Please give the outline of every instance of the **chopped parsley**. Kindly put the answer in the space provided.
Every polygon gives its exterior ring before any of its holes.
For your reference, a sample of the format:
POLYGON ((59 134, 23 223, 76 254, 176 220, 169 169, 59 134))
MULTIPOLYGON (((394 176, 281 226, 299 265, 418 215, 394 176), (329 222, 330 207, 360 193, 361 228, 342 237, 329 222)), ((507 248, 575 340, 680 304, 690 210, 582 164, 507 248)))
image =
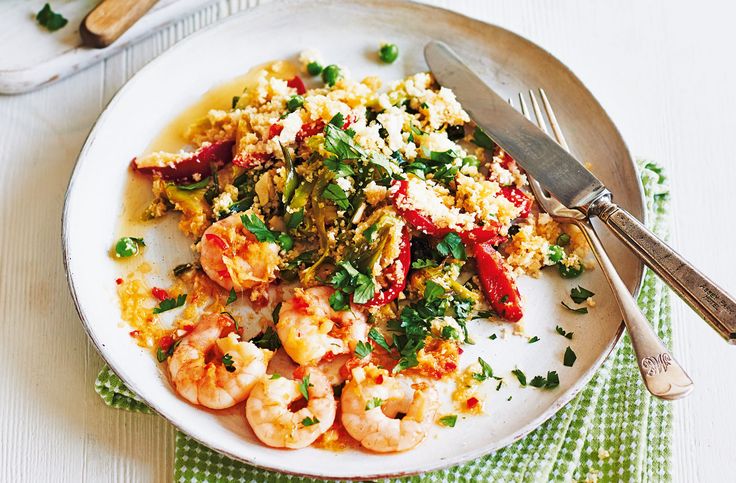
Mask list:
POLYGON ((578 304, 585 302, 588 298, 592 297, 596 294, 580 286, 577 287, 571 289, 570 296, 573 301, 578 304))
POLYGON ((276 324, 277 324, 279 320, 280 311, 282 306, 282 302, 279 302, 274 308, 272 312, 272 319, 275 325, 276 324))
POLYGON ((319 423, 320 422, 318 418, 316 417, 313 418, 309 417, 305 417, 301 422, 301 423, 304 427, 308 427, 319 423))
POLYGON ((452 255, 453 258, 460 260, 466 259, 466 254, 465 247, 459 235, 450 231, 436 247, 441 256, 447 256, 452 255))
POLYGON ((259 242, 268 242, 275 243, 277 240, 275 235, 269 230, 261 219, 254 214, 250 215, 246 214, 241 215, 241 220, 244 227, 254 235, 259 242))
POLYGON ((566 332, 560 325, 556 326, 556 332, 564 337, 566 337, 568 339, 572 339, 573 337, 573 332, 566 332))
POLYGON ((353 176, 355 172, 352 165, 343 162, 336 157, 332 158, 326 158, 323 163, 329 170, 335 173, 338 177, 342 177, 353 176))
POLYGON ((365 410, 367 411, 371 410, 375 408, 379 408, 383 403, 384 402, 381 398, 375 397, 370 400, 366 403, 365 410))
POLYGON ((380 347, 381 347, 390 353, 391 351, 391 346, 387 342, 383 335, 374 327, 369 330, 368 337, 373 341, 380 347))
POLYGON ((335 310, 339 311, 348 309, 350 305, 350 295, 352 294, 353 302, 357 304, 363 304, 370 300, 375 294, 376 290, 376 286, 372 277, 359 271, 348 261, 343 260, 337 264, 337 268, 328 282, 337 290, 330 297, 329 302, 331 307, 335 310))
POLYGON ((530 386, 542 389, 553 389, 559 386, 559 377, 556 371, 548 371, 547 376, 535 376, 529 383, 530 386))
MULTIPOLYGON (((365 152, 354 140, 350 133, 342 129, 334 124, 335 118, 325 127, 325 142, 324 146, 325 150, 335 155, 339 160, 352 159, 359 159, 366 156, 365 152)), ((341 115, 338 123, 342 124, 343 120, 341 115)))
POLYGON ((447 427, 455 427, 457 420, 457 415, 453 414, 454 415, 447 415, 440 418, 439 421, 441 424, 447 427))
POLYGON ((62 15, 53 11, 49 3, 46 3, 41 10, 37 13, 36 18, 37 22, 51 32, 53 32, 62 28, 68 23, 68 20, 62 15))
POLYGON ((182 306, 186 303, 187 293, 178 295, 176 298, 167 298, 160 302, 158 306, 153 309, 153 313, 157 314, 177 308, 182 306))
POLYGON ((495 334, 491 334, 488 338, 491 340, 496 340, 497 338, 497 334, 493 333, 495 334))
POLYGON ((233 372, 236 370, 232 357, 229 353, 226 353, 222 358, 222 362, 225 368, 228 372, 233 372))
POLYGON ((431 302, 435 300, 444 295, 445 291, 443 287, 437 283, 431 280, 427 280, 425 285, 424 294, 424 298, 427 302, 431 302))
POLYGON ((265 331, 259 334, 249 341, 258 347, 264 349, 272 350, 273 351, 281 347, 281 343, 279 338, 276 332, 272 327, 268 327, 265 331))
POLYGON ((225 305, 228 305, 236 301, 237 300, 237 296, 235 291, 234 288, 231 288, 225 305))
POLYGON ((357 344, 354 352, 356 356, 362 359, 368 356, 372 352, 373 348, 370 344, 362 341, 359 341, 357 344))
POLYGON ((575 362, 577 357, 574 351, 568 346, 564 354, 563 362, 564 366, 571 367, 573 366, 575 362))
POLYGON ((438 266, 437 262, 431 259, 419 259, 412 262, 411 267, 413 269, 433 268, 438 266))
POLYGON ((526 376, 523 371, 522 371, 518 368, 511 371, 513 375, 515 375, 521 386, 525 386, 527 385, 527 381, 526 376))
POLYGON ((491 378, 495 378, 493 372, 493 370, 489 364, 480 357, 479 356, 478 361, 481 367, 481 373, 473 373, 472 376, 475 380, 481 381, 481 382, 491 378))
POLYGON ((575 313, 582 314, 587 314, 589 310, 585 307, 578 308, 576 309, 569 306, 563 301, 561 301, 561 305, 563 306, 570 311, 575 313))
POLYGON ((535 343, 539 341, 541 339, 537 336, 532 336, 528 341, 529 344, 535 343))
POLYGON ((304 398, 308 402, 309 398, 308 388, 314 386, 310 382, 310 376, 306 374, 298 383, 298 389, 301 394, 304 398))

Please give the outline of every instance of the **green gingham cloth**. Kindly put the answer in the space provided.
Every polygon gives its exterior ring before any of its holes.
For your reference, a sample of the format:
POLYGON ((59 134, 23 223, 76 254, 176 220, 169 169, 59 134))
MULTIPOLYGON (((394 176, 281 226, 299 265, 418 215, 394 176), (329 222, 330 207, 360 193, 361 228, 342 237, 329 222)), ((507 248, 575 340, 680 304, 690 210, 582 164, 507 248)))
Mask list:
MULTIPOLYGON (((569 403, 554 416, 520 441, 477 460, 443 470, 389 481, 401 482, 552 481, 671 481, 671 448, 672 410, 669 404, 652 398, 643 387, 628 336, 625 336, 586 387, 569 403)), ((180 482, 210 482, 231 481, 254 482, 310 482, 314 480, 271 472, 238 462, 207 448, 177 430, 175 456, 175 481, 180 482)), ((638 162, 646 195, 649 226, 661 237, 666 237, 668 194, 660 166, 650 162, 638 162)), ((669 292, 651 272, 647 271, 638 300, 640 306, 666 344, 671 345, 671 329, 669 292)), ((104 367, 95 382, 96 391, 109 406, 138 412, 153 413, 122 382, 108 367, 104 367)))

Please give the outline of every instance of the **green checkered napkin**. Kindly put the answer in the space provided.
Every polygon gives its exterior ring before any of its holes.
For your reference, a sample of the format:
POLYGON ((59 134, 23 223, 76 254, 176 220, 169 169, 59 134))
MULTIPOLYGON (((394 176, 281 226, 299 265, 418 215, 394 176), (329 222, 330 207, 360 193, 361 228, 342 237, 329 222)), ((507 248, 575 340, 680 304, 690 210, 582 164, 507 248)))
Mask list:
MULTIPOLYGON (((505 481, 583 481, 587 480, 612 481, 669 481, 671 461, 671 406, 650 396, 642 386, 629 339, 626 335, 585 389, 553 417, 523 439, 492 454, 462 465, 439 471, 391 481, 505 481)), ((182 482, 242 481, 249 482, 308 482, 314 480, 289 476, 263 470, 230 459, 177 432, 175 456, 175 480, 182 482)), ((666 344, 671 344, 669 292, 651 272, 647 271, 639 298, 639 304, 666 344)), ((666 236, 667 193, 660 167, 653 163, 640 162, 639 167, 646 194, 649 224, 659 236, 666 236)), ((96 380, 96 390, 107 404, 114 407, 147 413, 152 412, 105 366, 96 380)))

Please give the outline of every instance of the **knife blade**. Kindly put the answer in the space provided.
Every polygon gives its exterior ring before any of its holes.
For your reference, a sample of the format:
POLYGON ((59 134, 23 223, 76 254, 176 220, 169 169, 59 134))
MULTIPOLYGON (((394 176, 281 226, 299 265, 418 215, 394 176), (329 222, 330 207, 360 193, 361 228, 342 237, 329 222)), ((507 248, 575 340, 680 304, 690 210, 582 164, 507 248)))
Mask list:
POLYGON ((736 299, 700 272, 629 213, 615 204, 604 184, 572 156, 500 97, 445 44, 432 40, 424 49, 425 58, 438 84, 452 89, 460 103, 480 128, 566 207, 581 209, 588 217, 596 216, 630 249, 721 335, 726 340, 736 346, 736 299))
POLYGON ((495 92, 481 79, 443 42, 433 41, 426 45, 424 52, 425 58, 435 78, 439 84, 452 90, 463 107, 481 129, 513 158, 545 188, 563 204, 572 209, 586 206, 607 192, 604 184, 589 171, 576 159, 517 111, 495 92))

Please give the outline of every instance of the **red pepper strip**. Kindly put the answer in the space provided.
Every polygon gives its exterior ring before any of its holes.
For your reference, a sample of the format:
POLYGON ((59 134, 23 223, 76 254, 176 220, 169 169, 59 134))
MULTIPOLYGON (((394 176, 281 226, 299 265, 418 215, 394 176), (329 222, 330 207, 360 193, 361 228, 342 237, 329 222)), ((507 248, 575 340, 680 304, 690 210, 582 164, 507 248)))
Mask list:
POLYGON ((521 319, 522 315, 520 296, 514 280, 510 276, 505 267, 501 256, 490 242, 477 244, 475 248, 475 255, 481 286, 487 300, 495 312, 508 321, 515 322, 521 319))
POLYGON ((400 272, 396 274, 399 278, 393 281, 392 285, 378 292, 368 301, 362 305, 368 307, 379 306, 383 306, 396 299, 406 286, 408 274, 411 264, 411 243, 409 230, 405 227, 402 233, 402 237, 399 255, 392 266, 389 270, 398 271, 400 268, 400 272), (400 266, 395 265, 400 262, 400 266))
POLYGON ((194 175, 198 174, 203 177, 210 175, 211 171, 211 164, 219 167, 231 162, 233 159, 233 153, 234 141, 224 141, 210 144, 202 147, 193 153, 177 161, 174 166, 154 167, 138 167, 136 158, 132 162, 133 168, 138 171, 145 174, 157 174, 166 180, 172 181, 181 181, 193 179, 194 175))
POLYGON ((320 120, 317 120, 310 123, 303 125, 299 132, 296 134, 295 139, 297 143, 301 142, 305 139, 320 133, 324 131, 325 125, 324 121, 320 120))
POLYGON ((152 295, 157 299, 161 301, 162 301, 169 298, 167 291, 163 289, 157 287, 153 287, 155 288, 152 288, 152 295))
POLYGON ((208 233, 209 234, 205 234, 205 239, 213 244, 222 250, 226 250, 229 248, 229 244, 227 242, 217 235, 208 233))
MULTIPOLYGON (((408 181, 404 180, 394 180, 391 190, 391 195, 393 203, 397 211, 410 225, 426 234, 433 236, 443 236, 453 231, 446 227, 442 228, 438 227, 428 216, 421 214, 418 210, 406 207, 406 203, 408 187, 408 181)), ((478 227, 468 231, 456 232, 465 244, 480 243, 490 241, 492 244, 497 245, 507 240, 506 237, 499 235, 496 227, 491 226, 489 227, 478 227)))
POLYGON ((167 351, 173 344, 174 342, 173 337, 172 337, 168 335, 161 337, 159 340, 159 348, 163 350, 163 351, 167 351))
POLYGON ((281 133, 283 129, 283 125, 279 124, 272 124, 269 129, 268 135, 268 139, 272 139, 273 138, 281 133))
POLYGON ((287 81, 287 85, 288 87, 296 89, 298 95, 303 95, 306 91, 306 89, 304 84, 302 80, 299 76, 295 76, 295 77, 287 81))
POLYGON ((221 270, 217 271, 218 276, 219 276, 224 279, 228 279, 231 278, 228 270, 226 269, 221 270))
POLYGON ((242 157, 239 155, 232 159, 232 163, 237 166, 245 168, 250 168, 258 165, 266 161, 270 156, 266 153, 253 153, 246 156, 247 157, 242 157))
POLYGON ((501 195, 516 206, 522 210, 520 213, 519 217, 524 218, 528 217, 530 213, 532 205, 532 199, 528 195, 518 188, 514 186, 506 186, 501 188, 501 195))
POLYGON ((343 130, 347 129, 347 128, 358 119, 356 117, 352 112, 345 117, 344 123, 342 127, 343 130))

